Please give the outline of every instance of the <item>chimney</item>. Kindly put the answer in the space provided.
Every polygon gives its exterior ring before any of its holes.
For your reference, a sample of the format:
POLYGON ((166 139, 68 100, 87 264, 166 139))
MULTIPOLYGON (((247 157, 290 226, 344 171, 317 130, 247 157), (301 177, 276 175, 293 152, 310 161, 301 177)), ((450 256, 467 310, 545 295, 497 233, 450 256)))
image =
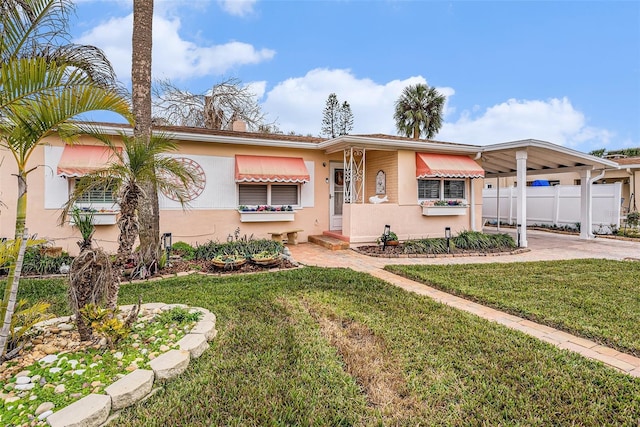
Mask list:
POLYGON ((247 123, 241 120, 234 120, 232 124, 232 131, 241 132, 246 132, 247 130, 247 123))

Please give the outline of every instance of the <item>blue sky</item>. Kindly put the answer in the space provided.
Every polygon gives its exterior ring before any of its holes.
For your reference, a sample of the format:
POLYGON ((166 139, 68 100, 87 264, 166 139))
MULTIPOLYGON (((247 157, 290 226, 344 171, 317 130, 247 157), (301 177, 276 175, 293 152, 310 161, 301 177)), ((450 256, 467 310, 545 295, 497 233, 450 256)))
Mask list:
MULTIPOLYGON (((434 139, 480 145, 530 138, 540 139, 584 151, 640 146, 640 1, 544 1, 528 2, 353 0, 302 1, 250 0, 155 0, 153 78, 167 78, 183 88, 200 94, 224 78, 238 77, 255 92, 269 120, 276 121, 282 131, 318 135, 327 96, 334 91, 341 102, 349 101, 355 116, 353 134, 383 133, 396 134, 393 118, 394 103, 406 85, 425 82, 448 96, 443 127, 434 139)), ((75 41, 98 46, 106 52, 122 81, 129 85, 131 47, 132 1, 101 1, 79 0, 70 24, 75 41)))

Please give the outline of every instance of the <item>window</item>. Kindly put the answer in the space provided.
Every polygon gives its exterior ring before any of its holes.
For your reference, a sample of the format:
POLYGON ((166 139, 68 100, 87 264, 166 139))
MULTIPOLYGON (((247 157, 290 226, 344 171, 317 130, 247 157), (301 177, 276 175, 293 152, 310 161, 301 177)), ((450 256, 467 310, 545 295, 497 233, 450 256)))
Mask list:
POLYGON ((418 182, 418 200, 431 199, 465 199, 465 180, 426 180, 420 179, 418 182))
POLYGON ((418 199, 440 199, 440 186, 441 180, 418 180, 418 199))
POLYGON ((239 205, 287 205, 296 206, 300 204, 300 186, 295 184, 239 184, 239 205))
MULTIPOLYGON (((79 203, 108 203, 112 204, 116 202, 115 201, 114 188, 111 186, 106 187, 96 188, 90 191, 84 193, 78 200, 79 203)), ((79 180, 76 180, 75 183, 77 184, 79 180)))

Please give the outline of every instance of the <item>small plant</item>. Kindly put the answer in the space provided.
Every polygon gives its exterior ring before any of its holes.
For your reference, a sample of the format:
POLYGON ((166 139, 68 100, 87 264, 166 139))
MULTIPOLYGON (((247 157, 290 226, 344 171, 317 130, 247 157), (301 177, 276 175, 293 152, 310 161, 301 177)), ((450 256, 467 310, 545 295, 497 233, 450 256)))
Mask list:
POLYGON ((128 336, 130 330, 125 323, 117 317, 116 311, 99 307, 95 304, 87 304, 80 310, 80 314, 91 327, 96 334, 106 339, 108 347, 113 349, 118 342, 128 336))
POLYGON ((393 241, 399 241, 398 237, 396 233, 392 231, 390 231, 388 235, 383 234, 375 241, 379 244, 387 243, 393 241))
POLYGON ((632 212, 627 213, 626 221, 628 225, 633 226, 638 226, 640 223, 640 212, 636 211, 632 212))
POLYGON ((159 313, 156 317, 156 320, 160 323, 176 323, 181 324, 186 323, 195 322, 199 321, 202 316, 202 313, 198 311, 191 312, 186 309, 179 307, 175 307, 170 310, 159 313))
POLYGON ((171 253, 180 256, 184 260, 193 260, 195 257, 195 248, 185 242, 180 241, 175 243, 171 247, 171 253))

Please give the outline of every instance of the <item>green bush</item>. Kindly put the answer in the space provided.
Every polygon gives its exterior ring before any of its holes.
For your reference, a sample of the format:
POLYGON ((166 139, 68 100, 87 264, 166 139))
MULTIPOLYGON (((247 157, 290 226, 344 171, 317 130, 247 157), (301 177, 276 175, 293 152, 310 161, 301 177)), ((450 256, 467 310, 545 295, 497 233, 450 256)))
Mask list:
POLYGON ((55 257, 45 254, 42 245, 35 245, 37 246, 28 247, 25 252, 22 270, 23 274, 47 275, 48 274, 59 274, 60 268, 63 264, 70 265, 73 259, 64 251, 61 256, 55 257))
POLYGON ((222 255, 240 255, 250 259, 252 255, 263 252, 282 253, 284 248, 282 243, 267 239, 241 239, 222 243, 211 241, 203 245, 200 245, 195 248, 195 260, 210 260, 222 255))
POLYGON ((196 251, 194 247, 185 242, 180 241, 175 243, 171 246, 171 252, 176 255, 178 255, 184 260, 193 260, 195 257, 195 253, 196 251))

